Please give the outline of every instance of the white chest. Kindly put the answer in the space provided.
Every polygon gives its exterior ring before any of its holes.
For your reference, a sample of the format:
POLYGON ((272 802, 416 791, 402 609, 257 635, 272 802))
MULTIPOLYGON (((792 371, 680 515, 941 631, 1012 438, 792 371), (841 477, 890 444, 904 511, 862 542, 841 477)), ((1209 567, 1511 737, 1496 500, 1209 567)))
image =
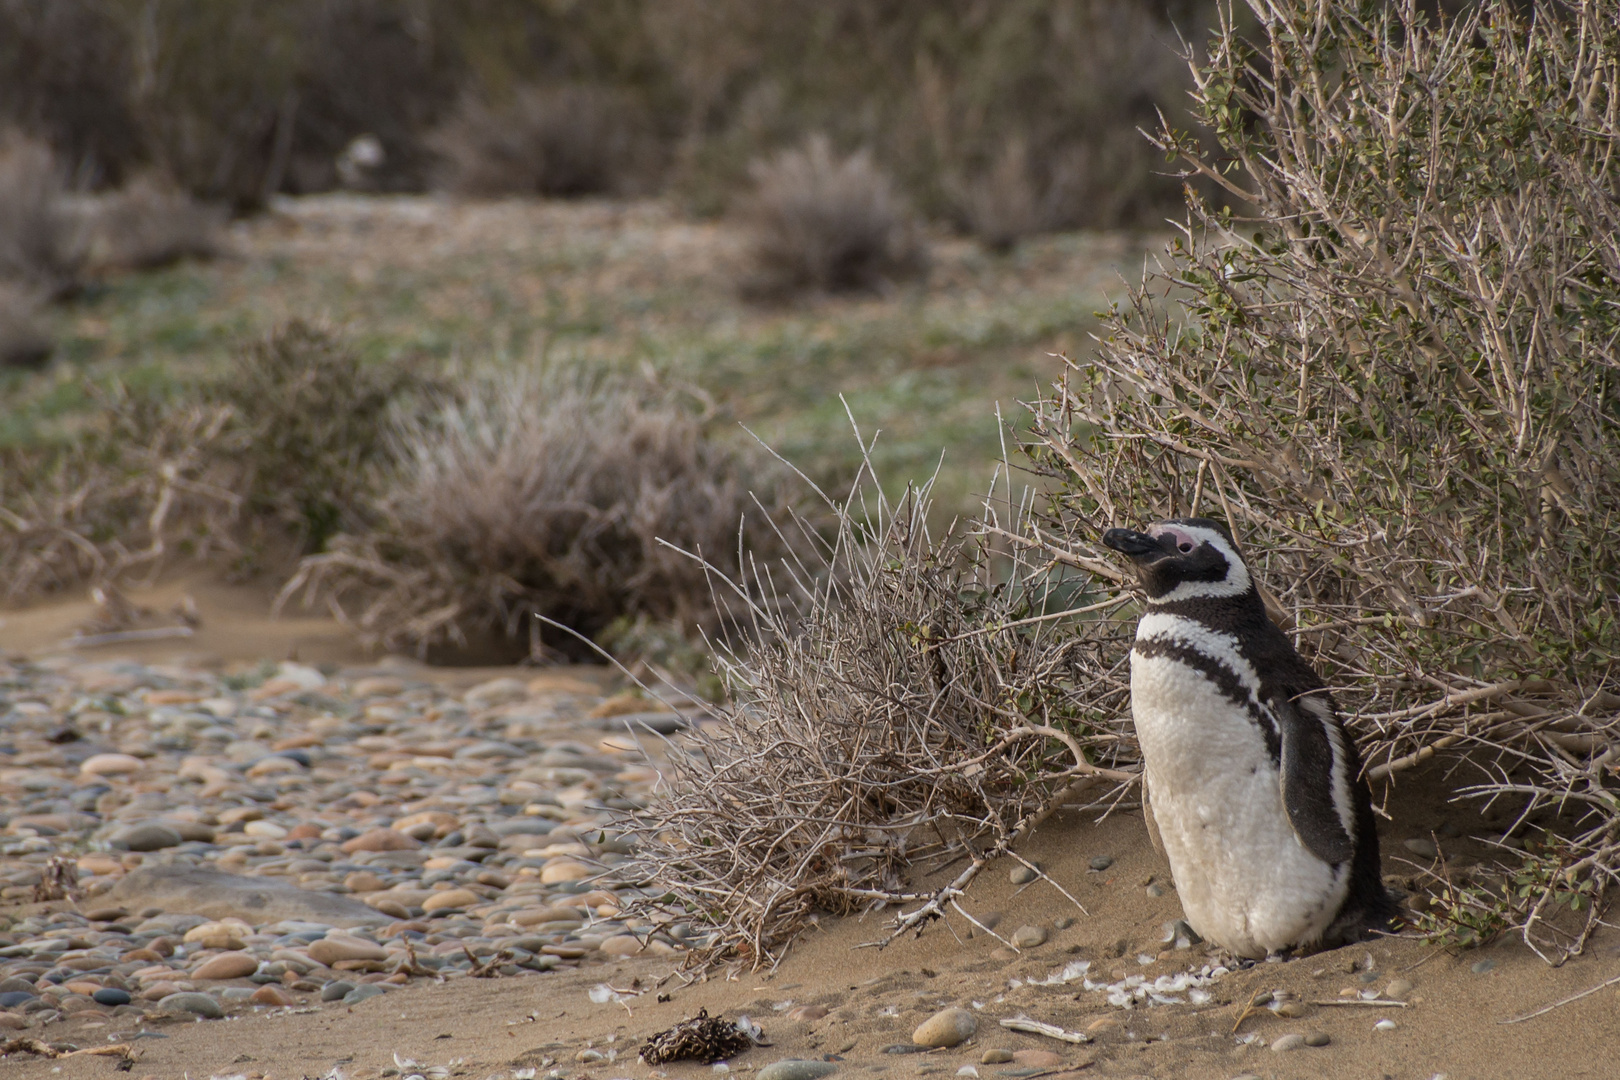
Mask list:
MULTIPOLYGON (((1143 757, 1152 811, 1190 924, 1202 935, 1240 955, 1254 957, 1317 940, 1333 919, 1348 890, 1347 874, 1313 856, 1295 836, 1283 804, 1279 776, 1261 729, 1247 708, 1231 699, 1232 679, 1227 678, 1225 692, 1215 679, 1171 657, 1132 656, 1132 708, 1143 757)), ((1222 657, 1245 690, 1258 682, 1231 642, 1202 630, 1201 652, 1222 657)), ((1143 630, 1164 633, 1166 628, 1143 620, 1143 630)))

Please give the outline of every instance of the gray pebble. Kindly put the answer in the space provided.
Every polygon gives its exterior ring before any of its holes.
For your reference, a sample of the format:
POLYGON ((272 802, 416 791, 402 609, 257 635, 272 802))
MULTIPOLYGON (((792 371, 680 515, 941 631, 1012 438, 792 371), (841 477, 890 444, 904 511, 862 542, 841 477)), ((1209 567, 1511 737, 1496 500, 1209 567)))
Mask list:
POLYGON ((1326 1032, 1315 1031, 1305 1035, 1304 1040, 1306 1046, 1313 1047, 1323 1047, 1328 1045, 1332 1042, 1330 1037, 1326 1032))
POLYGON ((355 984, 344 980, 336 980, 325 985, 321 991, 321 1001, 326 1002, 340 1000, 346 995, 355 989, 355 984))
POLYGON ((1433 859, 1438 856, 1438 849, 1432 840, 1420 837, 1407 839, 1402 842, 1404 847, 1409 851, 1423 858, 1433 859))
POLYGON ((1090 869, 1094 871, 1104 871, 1111 867, 1115 861, 1113 857, 1108 855, 1100 855, 1092 858, 1089 862, 1090 869))
POLYGON ((380 984, 360 984, 350 991, 341 999, 344 1004, 351 1005, 385 994, 385 990, 380 984))
POLYGON ((1021 865, 1014 868, 1009 875, 1010 882, 1015 885, 1023 885, 1036 881, 1039 875, 1035 869, 1021 865))
POLYGON ((221 1019, 224 1014, 220 1004, 208 994, 197 992, 178 992, 164 997, 157 1003, 160 1010, 173 1013, 178 1012, 187 1012, 211 1019, 221 1019))
POLYGON ((1285 1052, 1298 1049, 1306 1045, 1305 1037, 1297 1033, 1289 1033, 1276 1038, 1270 1045, 1270 1049, 1275 1052, 1285 1052))
POLYGON ((99 1004, 110 1006, 130 1005, 132 999, 130 994, 125 990, 114 988, 105 988, 95 991, 91 998, 99 1004))
POLYGON ((1021 948, 1034 948, 1044 944, 1047 940, 1048 935, 1044 928, 1030 925, 1019 927, 1013 934, 1011 940, 1014 946, 1021 948))
POLYGON ((831 1062, 808 1060, 786 1059, 777 1061, 760 1069, 757 1075, 758 1080, 818 1080, 837 1071, 837 1065, 831 1062))
POLYGON ((1163 897, 1167 891, 1159 883, 1153 883, 1146 887, 1146 893, 1149 897, 1156 898, 1163 897))
POLYGON ((1076 920, 1074 918, 1065 916, 1054 920, 1054 927, 1058 930, 1065 930, 1075 925, 1076 920))
POLYGON ((131 826, 120 830, 110 838, 109 844, 115 848, 121 848, 136 852, 150 852, 178 846, 183 842, 183 838, 177 830, 164 824, 153 822, 148 822, 131 826))

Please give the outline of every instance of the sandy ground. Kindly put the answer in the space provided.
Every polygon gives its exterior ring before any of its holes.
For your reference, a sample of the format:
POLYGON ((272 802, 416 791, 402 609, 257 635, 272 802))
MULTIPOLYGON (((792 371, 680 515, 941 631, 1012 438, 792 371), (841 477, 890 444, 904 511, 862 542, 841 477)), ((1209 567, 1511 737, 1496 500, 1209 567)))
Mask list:
MULTIPOLYGON (((801 940, 777 970, 678 974, 668 958, 522 976, 413 986, 360 1004, 265 1012, 231 1020, 147 1025, 163 1037, 138 1039, 132 1076, 286 1078, 411 1076, 633 1078, 717 1076, 709 1066, 682 1063, 653 1070, 635 1059, 644 1038, 698 1012, 755 1018, 770 1043, 733 1059, 731 1071, 749 1071, 783 1058, 828 1058, 843 1076, 961 1075, 971 1065, 982 1078, 1056 1075, 1076 1069, 1098 1076, 1487 1078, 1613 1076, 1620 1042, 1620 988, 1614 985, 1521 1024, 1507 1021, 1620 975, 1620 933, 1602 931, 1583 955, 1554 970, 1512 939, 1455 956, 1413 940, 1393 939, 1231 973, 1212 984, 1206 1002, 1118 1009, 1082 982, 1029 985, 1083 959, 1095 981, 1183 972, 1209 963, 1201 947, 1164 952, 1162 927, 1181 913, 1163 859, 1150 847, 1139 810, 1125 809, 1100 822, 1076 813, 1058 814, 1023 851, 1085 907, 1083 912, 1046 882, 1014 887, 1004 865, 974 885, 968 908, 1005 938, 1026 925, 1047 930, 1047 943, 1018 952, 960 920, 880 949, 857 947, 885 936, 885 914, 827 920, 801 940), (978 1016, 978 1033, 964 1046, 914 1055, 884 1053, 935 1011, 960 1005, 978 1016), (1287 990, 1306 1014, 1288 1019, 1263 1010, 1232 1033, 1237 1011, 1262 990, 1287 990), (1021 1015, 1092 1035, 1080 1046, 1000 1029, 997 1020, 1021 1015), (1411 982, 1407 1007, 1309 1004, 1346 1001, 1345 993, 1382 989, 1398 978, 1411 982), (988 1048, 1044 1050, 1059 1056, 1033 1064, 979 1065, 988 1048), (1268 1045, 1287 1033, 1328 1035, 1329 1045, 1277 1053, 1268 1045), (621 1002, 592 1003, 588 991, 598 984, 646 991, 621 1002), (1116 860, 1101 873, 1088 868, 1100 854, 1116 860), (826 1016, 793 1019, 803 1005, 826 1016), (603 1055, 602 1061, 579 1061, 587 1049, 603 1055)), ((260 591, 194 579, 129 593, 138 602, 157 609, 190 592, 203 618, 193 638, 98 649, 97 654, 233 665, 263 658, 345 663, 360 655, 340 626, 315 617, 269 621, 260 591)), ((1398 842, 1454 823, 1464 835, 1441 846, 1454 859, 1479 858, 1486 850, 1468 837, 1488 826, 1476 813, 1425 798, 1440 777, 1416 773, 1390 801, 1385 837, 1386 871, 1409 876, 1422 869, 1398 842)), ((52 652, 91 609, 74 601, 8 614, 0 625, 0 650, 36 655, 52 652)), ((80 1057, 50 1061, 15 1054, 4 1061, 8 1078, 103 1077, 118 1073, 113 1059, 80 1057)), ((86 1046, 128 1034, 109 1029, 76 1036, 86 1046)), ((443 669, 445 678, 484 679, 488 671, 443 669)))

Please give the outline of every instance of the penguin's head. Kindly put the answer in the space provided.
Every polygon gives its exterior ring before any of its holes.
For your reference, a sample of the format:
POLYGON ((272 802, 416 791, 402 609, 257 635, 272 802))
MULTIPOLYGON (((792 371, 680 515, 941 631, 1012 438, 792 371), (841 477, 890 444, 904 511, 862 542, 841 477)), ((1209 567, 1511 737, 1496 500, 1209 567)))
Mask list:
POLYGON ((1150 603, 1165 603, 1194 598, 1234 598, 1254 593, 1254 583, 1226 525, 1208 518, 1178 518, 1153 523, 1145 533, 1117 528, 1106 531, 1101 539, 1105 545, 1130 557, 1150 603))

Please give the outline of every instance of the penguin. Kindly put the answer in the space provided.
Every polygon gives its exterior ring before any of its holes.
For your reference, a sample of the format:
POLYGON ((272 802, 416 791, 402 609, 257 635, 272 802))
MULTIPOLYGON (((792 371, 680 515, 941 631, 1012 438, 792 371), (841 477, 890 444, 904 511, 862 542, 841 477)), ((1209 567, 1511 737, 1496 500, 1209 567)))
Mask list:
POLYGON ((1131 654, 1131 701, 1144 767, 1144 808, 1167 860, 1190 927, 1237 957, 1252 959, 1346 944, 1390 927, 1398 909, 1381 881, 1378 836, 1358 753, 1325 683, 1267 614, 1259 589, 1225 524, 1203 517, 1155 522, 1145 533, 1115 527, 1103 534, 1103 544, 1130 557, 1147 599, 1131 654))

